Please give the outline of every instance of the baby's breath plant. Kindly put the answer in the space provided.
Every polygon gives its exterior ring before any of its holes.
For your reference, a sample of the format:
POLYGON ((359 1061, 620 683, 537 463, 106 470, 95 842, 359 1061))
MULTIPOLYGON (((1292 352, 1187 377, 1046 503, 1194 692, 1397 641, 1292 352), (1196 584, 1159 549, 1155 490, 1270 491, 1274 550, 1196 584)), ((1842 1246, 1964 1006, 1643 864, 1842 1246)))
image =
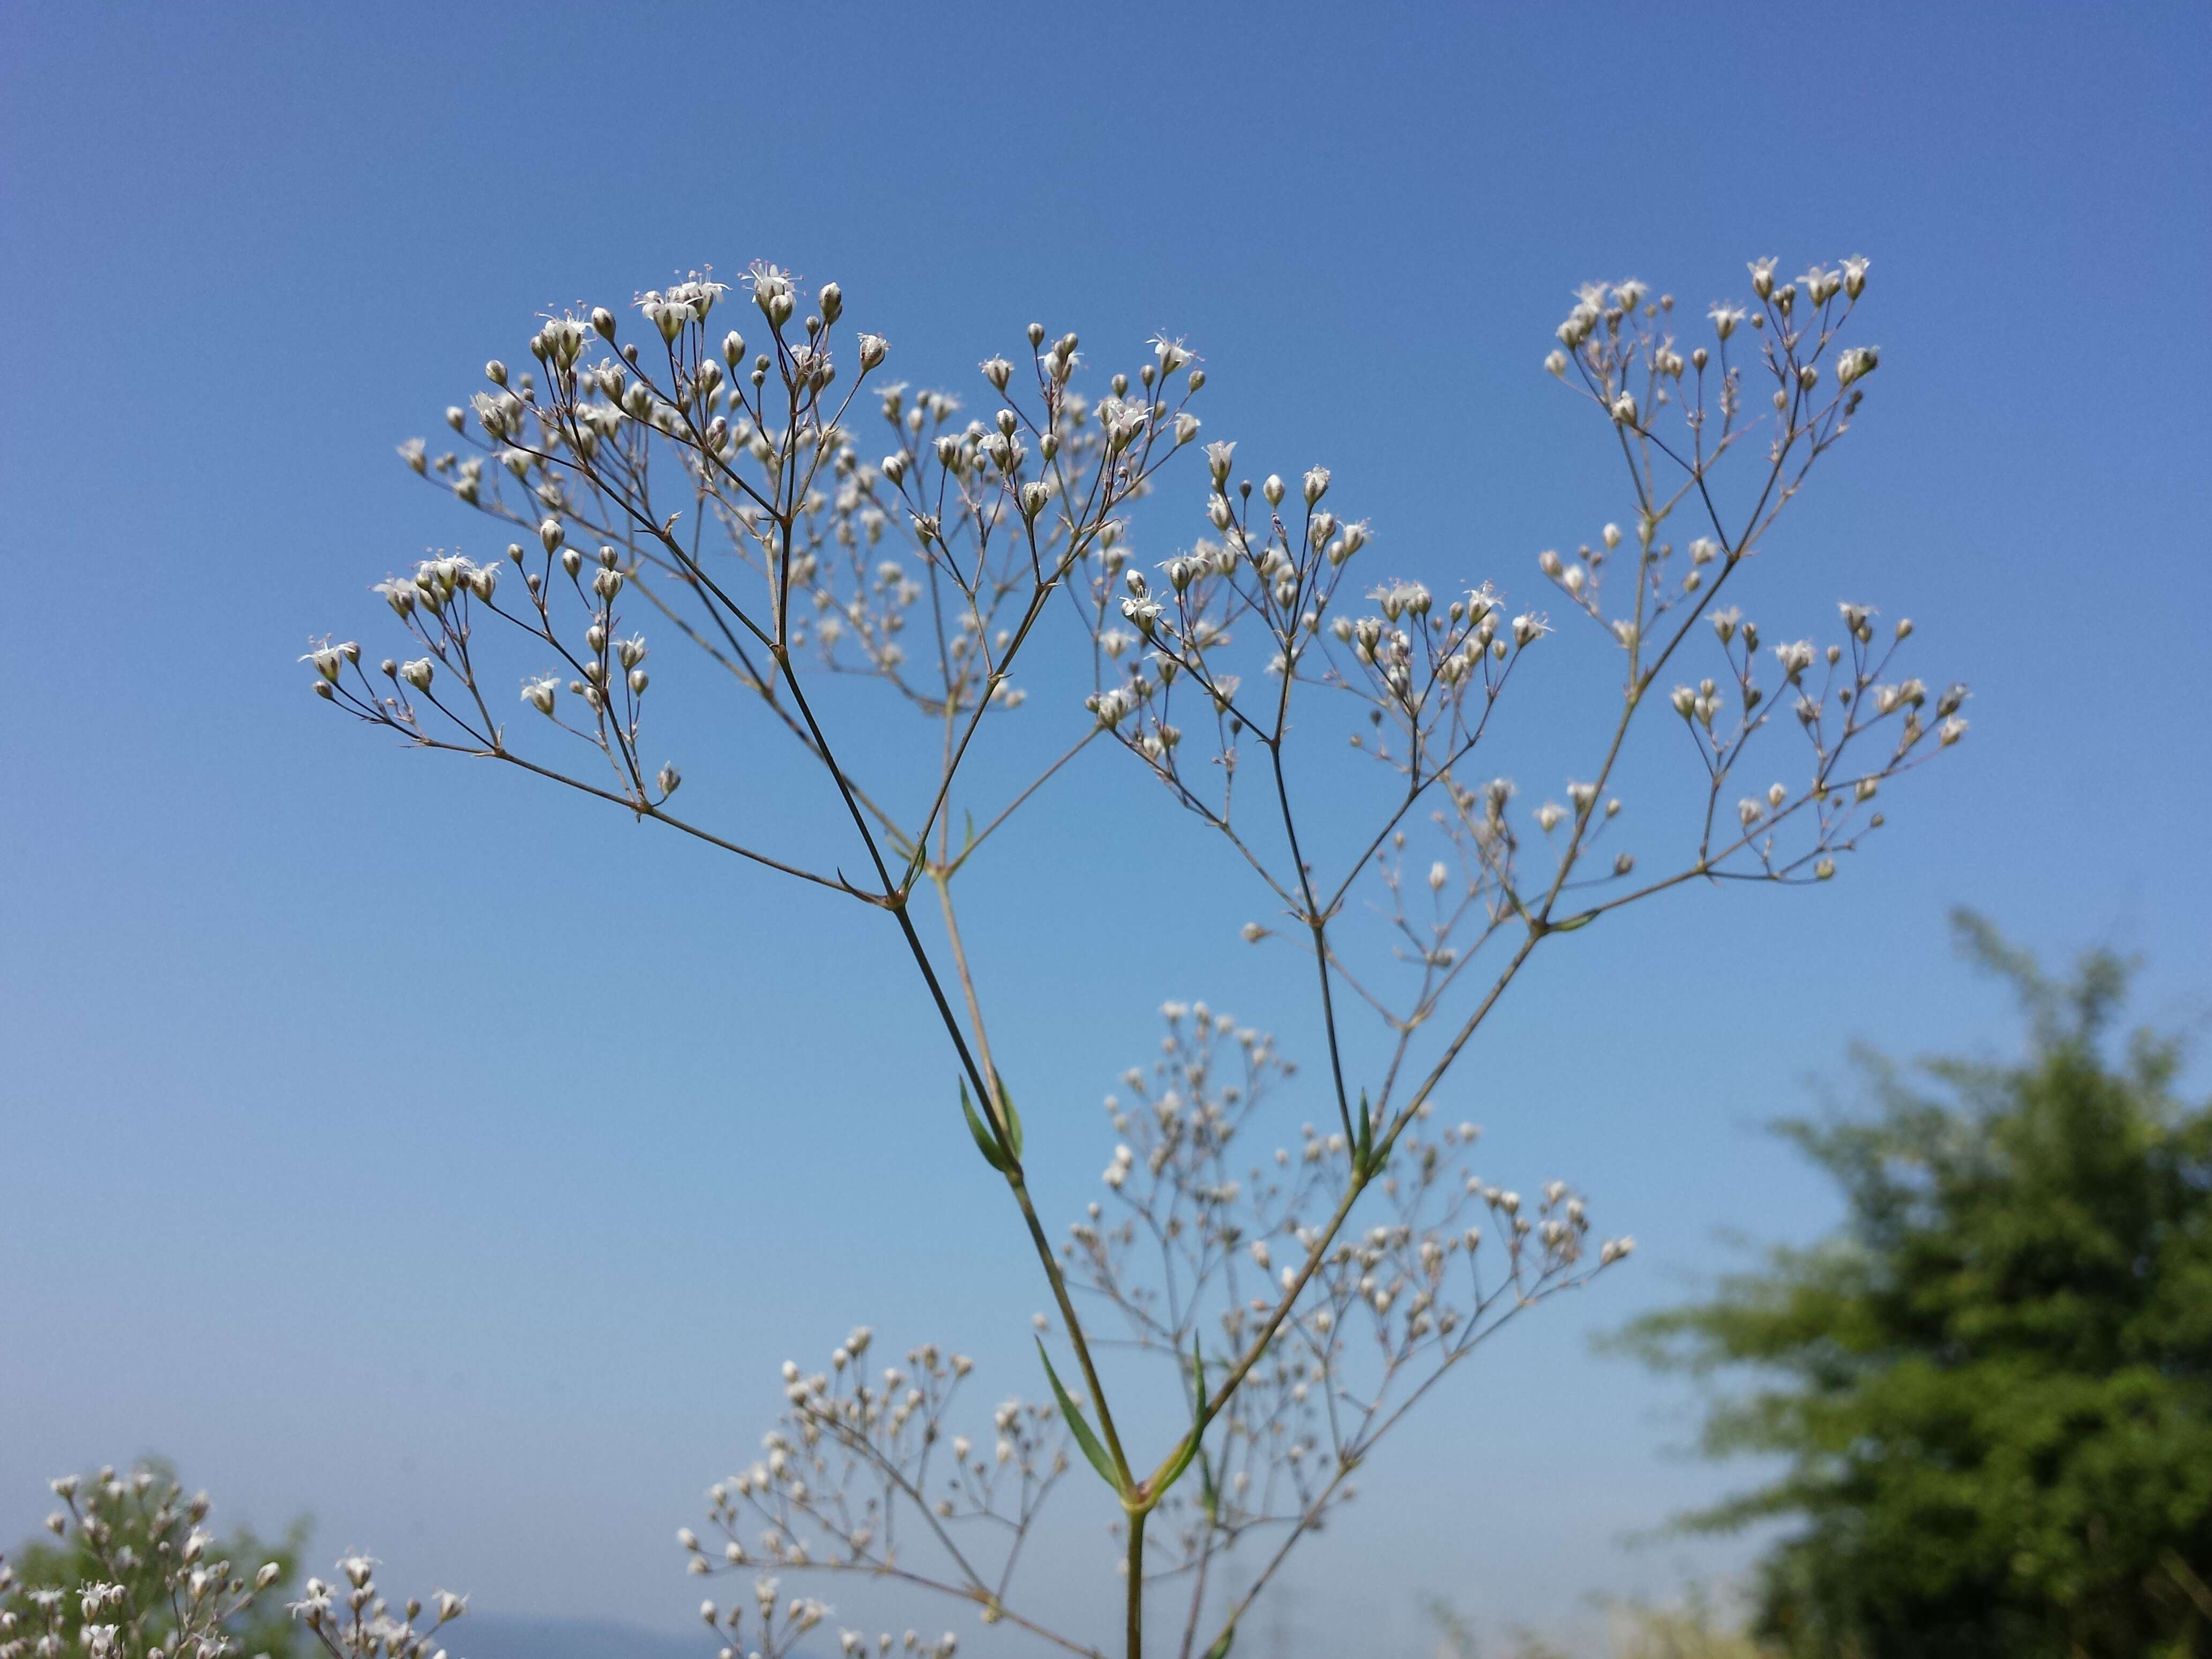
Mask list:
MULTIPOLYGON (((1528 1199, 1467 1170, 1475 1127, 1437 1122, 1438 1089, 1535 951, 1625 906, 1695 884, 1824 882, 1882 821, 1879 793, 1964 733, 1961 686, 1933 692, 1898 662, 1911 627, 1847 602, 1833 642, 1766 638, 1741 592, 1784 510, 1860 410, 1879 354, 1852 337, 1866 260, 1783 280, 1760 259, 1746 302, 1718 304, 1680 340, 1674 300, 1632 281, 1582 289, 1546 367, 1584 403, 1626 484, 1625 510, 1577 554, 1534 560, 1560 611, 1588 619, 1592 674, 1617 689, 1601 726, 1557 733, 1565 777, 1529 792, 1487 763, 1500 731, 1542 716, 1511 696, 1528 653, 1562 648, 1543 610, 1474 580, 1447 592, 1372 569, 1374 534, 1321 465, 1242 477, 1232 443, 1200 438, 1205 370, 1182 340, 1157 336, 1127 369, 1089 380, 1078 335, 1030 324, 1023 344, 981 363, 981 410, 884 378, 889 343, 844 327, 842 290, 756 262, 736 327, 710 275, 638 295, 629 323, 604 307, 545 317, 528 343, 532 369, 488 362, 485 389, 446 411, 453 447, 403 446, 406 465, 491 523, 503 560, 439 552, 379 585, 404 646, 372 666, 356 641, 316 643, 313 690, 337 708, 413 746, 487 761, 598 799, 779 876, 877 911, 945 1029, 963 1127, 1030 1243, 1052 1302, 1037 1321, 1043 1397, 967 1415, 968 1359, 926 1342, 878 1370, 861 1327, 813 1374, 786 1364, 787 1409, 757 1461, 710 1490, 712 1543, 683 1530, 694 1571, 758 1574, 751 1595, 701 1608, 726 1650, 774 1658, 830 1613, 781 1583, 856 1573, 954 1597, 1048 1644, 1103 1656, 1106 1643, 1048 1627, 1015 1589, 1024 1545, 1076 1459, 1116 1495, 1127 1659, 1140 1655, 1152 1604, 1182 1659, 1221 1655, 1293 1546, 1354 1496, 1354 1471, 1446 1372, 1519 1311, 1620 1261, 1632 1240, 1592 1241, 1584 1200, 1556 1180, 1528 1199), (1018 1097, 1061 1088, 1003 1078, 956 899, 1012 816, 1095 750, 1153 779, 1247 874, 1261 912, 1243 935, 1310 962, 1317 1121, 1285 1135, 1273 1103, 1294 1070, 1272 1039, 1199 1002, 1168 1004, 1163 1057, 1106 1102, 1115 1142, 1097 1202, 1056 1236, 1032 1202, 1018 1097), (744 742, 793 744, 819 774, 823 825, 795 846, 772 842, 738 812, 680 807, 681 767, 657 746, 651 635, 690 650, 733 693, 744 742), (1689 810, 1631 815, 1621 794, 1631 735, 1656 725, 1691 772, 1689 810), (1180 1381, 1184 1419, 1161 1443, 1139 1444, 1113 1378, 1150 1361, 1180 1381), (1152 562, 1136 555, 1139 505, 1179 472, 1192 534, 1152 562), (1797 757, 1742 781, 1772 725, 1797 728, 1797 757), (1079 668, 1088 694, 1025 708, 1028 691, 1079 668), (1351 1022, 1381 1034, 1380 1063, 1361 1074, 1351 1022), (842 678, 876 688, 880 713, 823 690, 842 678), (1254 1565, 1224 1600, 1223 1562, 1242 1552, 1254 1565)), ((846 1651, 895 1645, 846 1631, 846 1651)))
POLYGON ((0 1659, 298 1659, 311 1641, 330 1659, 447 1659, 435 1633, 465 1610, 465 1598, 437 1591, 431 1622, 422 1626, 422 1605, 410 1599, 398 1617, 375 1589, 373 1559, 354 1552, 337 1563, 347 1586, 338 1589, 311 1577, 299 1601, 278 1604, 293 1577, 305 1523, 295 1524, 286 1544, 267 1547, 247 1531, 221 1538, 205 1524, 213 1507, 205 1492, 188 1495, 167 1465, 149 1461, 122 1474, 111 1465, 89 1476, 64 1475, 49 1483, 59 1504, 45 1522, 55 1542, 30 1545, 14 1563, 0 1559, 0 1659))

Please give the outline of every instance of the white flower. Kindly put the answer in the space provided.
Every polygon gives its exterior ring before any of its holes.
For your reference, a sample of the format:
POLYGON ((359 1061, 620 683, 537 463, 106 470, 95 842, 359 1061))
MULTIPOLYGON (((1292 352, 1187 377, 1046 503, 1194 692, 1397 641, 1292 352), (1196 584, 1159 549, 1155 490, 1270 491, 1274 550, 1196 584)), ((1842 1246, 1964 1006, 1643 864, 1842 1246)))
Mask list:
POLYGON ((337 681, 344 664, 358 660, 359 648, 358 644, 350 641, 339 645, 325 644, 301 656, 298 660, 312 662, 323 679, 333 683, 337 681))
POLYGON ((1166 611, 1159 600, 1148 597, 1133 594, 1121 599, 1121 611, 1124 617, 1134 623, 1144 635, 1150 636, 1166 611))
POLYGON ((1794 681, 1815 661, 1816 654, 1815 648, 1808 640, 1774 646, 1773 652, 1786 678, 1794 681))

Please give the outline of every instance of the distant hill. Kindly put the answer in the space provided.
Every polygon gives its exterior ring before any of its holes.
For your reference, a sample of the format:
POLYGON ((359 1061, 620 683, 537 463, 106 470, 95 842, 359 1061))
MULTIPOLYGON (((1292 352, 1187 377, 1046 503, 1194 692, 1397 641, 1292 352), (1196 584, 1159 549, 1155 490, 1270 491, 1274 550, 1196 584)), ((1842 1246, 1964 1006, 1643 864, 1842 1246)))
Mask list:
POLYGON ((711 1634, 702 1628, 696 1636, 680 1636, 612 1621, 471 1613, 443 1633, 447 1648, 463 1659, 714 1659, 718 1649, 711 1634))

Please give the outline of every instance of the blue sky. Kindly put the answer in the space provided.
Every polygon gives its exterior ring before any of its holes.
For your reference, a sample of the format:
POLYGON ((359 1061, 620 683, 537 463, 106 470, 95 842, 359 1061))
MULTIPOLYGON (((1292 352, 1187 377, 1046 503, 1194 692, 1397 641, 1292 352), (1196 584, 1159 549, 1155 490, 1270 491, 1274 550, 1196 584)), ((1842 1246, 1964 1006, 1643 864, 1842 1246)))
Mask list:
MULTIPOLYGON (((2202 720, 2212 421, 2187 352, 2209 258, 2201 8, 1125 8, 975 13, 668 3, 634 9, 8 6, 0 15, 0 276, 15 339, 0 402, 0 507, 9 599, 0 855, 0 1265, 12 1339, 0 1349, 1 1533, 36 1520, 47 1474, 159 1447, 257 1521, 313 1510, 322 1545, 374 1547, 400 1580, 472 1588, 485 1607, 681 1625, 696 1600, 667 1540, 773 1414, 776 1362, 822 1354, 854 1320, 971 1348, 997 1391, 1036 1387, 1022 1349, 1039 1292, 945 1101, 947 1057, 880 925, 567 800, 346 729, 307 696, 295 656, 310 633, 377 635, 370 580, 477 529, 393 459, 552 305, 626 299, 686 268, 769 258, 843 284, 852 315, 891 337, 903 375, 959 388, 1034 315, 1115 356, 1167 327, 1208 360, 1207 425, 1261 469, 1329 463, 1393 572, 1534 592, 1534 554, 1627 513, 1588 422, 1538 367, 1576 283, 1634 274, 1702 304, 1742 290, 1745 258, 1874 258, 1867 322, 1885 355, 1864 417, 1790 521, 1754 609, 1794 635, 1851 597, 1915 617, 1923 665, 1974 685, 1970 740, 1899 795, 1881 845, 1817 892, 1689 894, 1571 939, 1504 1008, 1468 1104, 1498 1176, 1571 1176, 1642 1249, 1632 1271, 1509 1334, 1431 1418, 1439 1453, 1373 1470, 1366 1518, 1317 1542, 1297 1593, 1316 1632, 1418 1638, 1417 1595, 1442 1591, 1489 1623, 1571 1624, 1590 1589, 1654 1588, 1737 1557, 1619 1542, 1726 1479, 1678 1459, 1684 1397, 1586 1349, 1588 1338, 1728 1261, 1723 1231, 1802 1237, 1832 1218, 1829 1197, 1758 1130, 1867 1036, 1899 1052, 2008 1041, 2006 1005, 1948 957, 1944 911, 1966 902, 2050 952, 2106 941, 2144 954, 2143 1010, 2199 1023, 2212 893, 2196 847, 2211 802, 2202 720)), ((1311 1058, 1303 977, 1234 938, 1254 907, 1189 827, 1109 767, 1054 795, 969 902, 1054 1215, 1072 1214, 1110 1146, 1096 1101, 1151 1046, 1163 997, 1204 995, 1311 1058)))

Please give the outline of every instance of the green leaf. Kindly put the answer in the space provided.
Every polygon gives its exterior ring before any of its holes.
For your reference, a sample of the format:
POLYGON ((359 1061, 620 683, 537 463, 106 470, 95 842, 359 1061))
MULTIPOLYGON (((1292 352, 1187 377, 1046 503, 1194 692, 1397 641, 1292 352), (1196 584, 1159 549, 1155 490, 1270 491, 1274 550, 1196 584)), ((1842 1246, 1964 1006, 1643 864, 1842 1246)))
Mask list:
POLYGON ((1232 1625, 1224 1630, 1213 1644, 1206 1650, 1204 1659, 1227 1659, 1234 1640, 1236 1627, 1232 1625))
POLYGON ((1373 1163, 1373 1119, 1368 1095, 1363 1091, 1358 1127, 1355 1158, 1356 1167, 1364 1176, 1373 1163))
POLYGON ((1085 1456, 1100 1475, 1119 1494, 1126 1494, 1123 1484, 1102 1444, 1057 1376, 1040 1338, 1037 1342, 1038 1351, 1057 1405, 1085 1456))
MULTIPOLYGON (((1205 1412, 1206 1392, 1202 1351, 1200 1338, 1194 1334, 1194 1351, 1196 1402, 1194 1412, 1194 1425, 1174 1462, 1161 1473, 1152 1496, 1162 1496, 1176 1483, 1201 1450, 1203 1431, 1209 1419, 1205 1412)), ((1212 1486, 1210 1473, 1201 1472, 1209 1496, 1209 1515, 1212 1486)))
POLYGON ((996 1170, 1005 1175, 1010 1169, 1010 1161, 997 1140, 975 1110, 963 1079, 959 1084, 960 1103, 969 1130, 986 1161, 996 1170))
POLYGON ((996 1067, 993 1066, 993 1082, 1006 1119, 1005 1128, 1006 1143, 1013 1160, 1018 1161, 1022 1158, 1024 1142, 1021 1120, 1012 1097, 996 1067))
POLYGON ((1584 927, 1595 919, 1598 912, 1589 911, 1565 921, 1549 925, 1548 931, 1561 933, 1575 931, 1584 927))

